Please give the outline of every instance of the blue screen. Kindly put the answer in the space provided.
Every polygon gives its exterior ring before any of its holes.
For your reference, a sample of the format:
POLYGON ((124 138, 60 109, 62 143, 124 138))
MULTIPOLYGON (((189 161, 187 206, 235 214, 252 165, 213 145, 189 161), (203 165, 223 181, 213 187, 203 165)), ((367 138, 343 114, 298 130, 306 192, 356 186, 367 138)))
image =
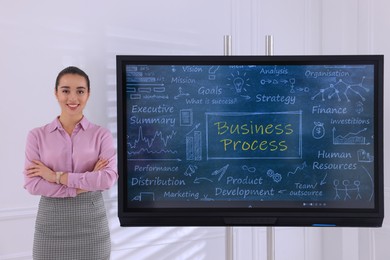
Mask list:
POLYGON ((132 62, 124 66, 125 110, 124 114, 126 175, 125 192, 128 207, 170 208, 174 207, 269 208, 291 207, 312 208, 356 208, 373 209, 375 205, 375 137, 375 73, 373 64, 282 64, 198 64, 194 63, 150 64, 132 62))

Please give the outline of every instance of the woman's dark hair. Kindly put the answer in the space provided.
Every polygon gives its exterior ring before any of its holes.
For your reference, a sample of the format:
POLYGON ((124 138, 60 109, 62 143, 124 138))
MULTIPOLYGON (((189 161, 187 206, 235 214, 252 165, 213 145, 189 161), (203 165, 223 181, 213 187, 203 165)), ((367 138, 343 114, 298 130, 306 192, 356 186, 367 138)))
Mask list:
POLYGON ((60 71, 56 79, 55 85, 55 89, 57 92, 58 88, 59 82, 62 76, 66 75, 67 74, 76 74, 80 76, 84 77, 87 83, 87 87, 88 93, 90 90, 90 81, 88 75, 82 70, 74 66, 70 66, 60 71))

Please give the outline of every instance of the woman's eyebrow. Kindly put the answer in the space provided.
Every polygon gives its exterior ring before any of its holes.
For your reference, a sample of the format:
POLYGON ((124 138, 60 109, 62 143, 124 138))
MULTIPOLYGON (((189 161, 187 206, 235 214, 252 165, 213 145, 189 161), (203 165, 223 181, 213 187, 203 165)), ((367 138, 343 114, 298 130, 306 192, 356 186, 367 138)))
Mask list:
MULTIPOLYGON (((71 87, 67 86, 61 86, 58 88, 63 88, 68 89, 71 87)), ((79 86, 79 87, 76 88, 78 89, 85 89, 87 88, 83 86, 79 86)))

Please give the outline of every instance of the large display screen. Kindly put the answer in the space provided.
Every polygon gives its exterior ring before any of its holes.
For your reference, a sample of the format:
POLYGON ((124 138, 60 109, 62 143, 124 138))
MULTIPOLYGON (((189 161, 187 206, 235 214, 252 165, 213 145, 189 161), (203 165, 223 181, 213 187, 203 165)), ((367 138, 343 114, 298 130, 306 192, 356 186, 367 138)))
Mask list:
POLYGON ((118 117, 119 217, 122 226, 166 226, 189 225, 194 226, 249 225, 300 226, 381 226, 383 217, 383 56, 377 55, 360 56, 132 56, 117 56, 118 117))

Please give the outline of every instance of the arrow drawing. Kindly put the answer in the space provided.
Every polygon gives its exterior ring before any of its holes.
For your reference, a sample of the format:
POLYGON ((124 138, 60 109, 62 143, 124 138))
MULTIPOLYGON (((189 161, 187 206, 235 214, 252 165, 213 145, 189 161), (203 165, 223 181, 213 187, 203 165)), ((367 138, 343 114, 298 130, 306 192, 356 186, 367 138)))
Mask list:
POLYGON ((219 173, 220 177, 219 175, 218 181, 220 181, 226 172, 226 171, 229 166, 229 164, 228 164, 223 167, 211 173, 211 175, 218 175, 219 173))

